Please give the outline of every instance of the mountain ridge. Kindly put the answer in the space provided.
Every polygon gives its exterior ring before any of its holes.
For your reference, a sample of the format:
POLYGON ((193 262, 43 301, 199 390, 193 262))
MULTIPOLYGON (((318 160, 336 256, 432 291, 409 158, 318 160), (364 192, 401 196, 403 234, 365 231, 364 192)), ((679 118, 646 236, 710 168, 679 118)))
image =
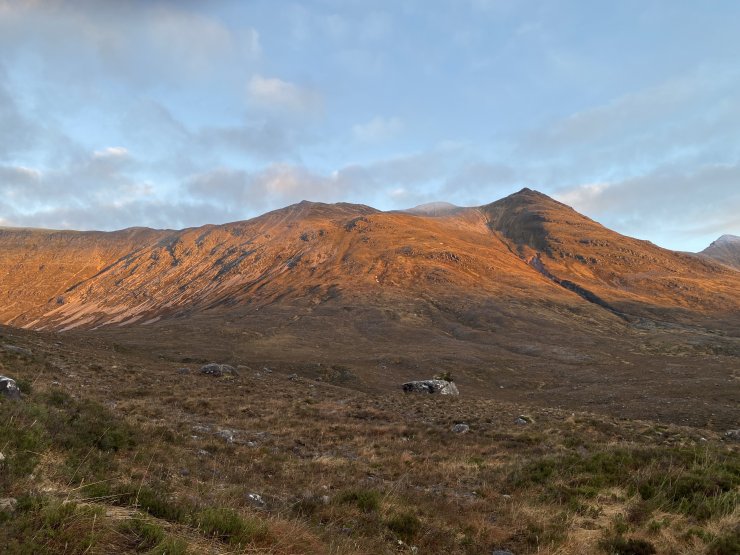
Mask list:
POLYGON ((303 201, 248 220, 176 230, 133 228, 111 232, 0 230, 0 245, 5 247, 0 270, 5 269, 6 297, 22 297, 26 303, 0 311, 0 321, 31 328, 61 329, 141 322, 176 313, 178 309, 206 308, 225 304, 270 304, 277 298, 302 299, 307 289, 327 290, 334 286, 351 296, 366 297, 386 285, 409 294, 426 287, 465 297, 477 288, 489 294, 522 296, 516 292, 521 281, 543 298, 560 295, 542 284, 541 278, 617 314, 649 315, 648 304, 715 310, 729 299, 737 280, 728 278, 729 288, 720 280, 714 289, 723 299, 687 294, 698 280, 724 276, 727 268, 704 259, 662 249, 650 243, 620 235, 544 194, 527 188, 482 207, 460 208, 442 218, 432 215, 384 212, 365 205, 346 203, 329 204, 303 201), (15 294, 28 286, 28 279, 39 286, 32 294, 15 294), (49 280, 48 261, 58 267, 49 280), (11 267, 15 268, 21 281, 13 283, 11 267), (25 275, 37 263, 38 275, 25 275))

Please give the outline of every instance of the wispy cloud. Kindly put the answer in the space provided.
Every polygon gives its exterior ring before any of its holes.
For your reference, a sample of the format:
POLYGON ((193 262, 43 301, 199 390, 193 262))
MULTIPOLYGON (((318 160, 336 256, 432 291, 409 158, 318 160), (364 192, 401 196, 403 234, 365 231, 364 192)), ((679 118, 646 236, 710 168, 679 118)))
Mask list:
POLYGON ((314 112, 320 109, 322 100, 319 93, 307 87, 301 87, 293 83, 274 77, 266 77, 259 75, 254 75, 248 82, 247 90, 250 101, 260 107, 276 110, 288 110, 301 113, 314 112))
POLYGON ((387 140, 396 136, 402 132, 404 128, 402 120, 398 117, 385 117, 377 116, 364 124, 357 124, 352 127, 352 132, 355 139, 364 142, 378 142, 387 140))

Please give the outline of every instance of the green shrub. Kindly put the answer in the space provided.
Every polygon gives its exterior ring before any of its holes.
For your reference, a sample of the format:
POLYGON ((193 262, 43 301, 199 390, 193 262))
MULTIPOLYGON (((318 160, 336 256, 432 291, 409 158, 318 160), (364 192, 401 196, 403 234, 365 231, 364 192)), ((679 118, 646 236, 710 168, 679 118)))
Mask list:
POLYGON ((265 538, 267 534, 267 526, 262 521, 252 518, 245 518, 235 511, 227 508, 209 508, 200 512, 197 517, 198 528, 207 536, 216 537, 231 544, 245 545, 265 538))
POLYGON ((419 519, 414 515, 410 513, 400 513, 393 516, 386 521, 388 528, 403 539, 405 541, 409 542, 416 536, 421 526, 419 519))
POLYGON ((365 512, 375 512, 379 510, 381 497, 379 492, 372 490, 353 490, 342 493, 338 498, 339 503, 356 504, 361 511, 365 512))
POLYGON ((32 382, 26 379, 17 379, 16 384, 22 394, 29 395, 32 393, 33 386, 32 388, 32 382))

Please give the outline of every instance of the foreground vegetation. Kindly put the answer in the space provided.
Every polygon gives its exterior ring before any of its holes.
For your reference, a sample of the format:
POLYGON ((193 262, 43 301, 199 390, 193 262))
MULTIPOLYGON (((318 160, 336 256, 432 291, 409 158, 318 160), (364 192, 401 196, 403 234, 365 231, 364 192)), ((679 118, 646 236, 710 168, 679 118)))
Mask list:
POLYGON ((527 424, 514 424, 522 408, 456 399, 394 396, 372 398, 327 384, 287 378, 283 373, 243 369, 238 377, 213 378, 156 366, 104 373, 99 362, 83 363, 80 358, 0 353, 0 374, 12 367, 25 394, 23 401, 0 400, 0 498, 15 498, 18 504, 0 512, 0 546, 9 554, 110 553, 192 554, 207 553, 489 553, 496 548, 514 553, 700 554, 723 555, 740 553, 740 460, 736 447, 712 432, 539 409, 526 415, 527 424), (464 420, 470 427, 469 433, 454 434, 450 427, 464 420))

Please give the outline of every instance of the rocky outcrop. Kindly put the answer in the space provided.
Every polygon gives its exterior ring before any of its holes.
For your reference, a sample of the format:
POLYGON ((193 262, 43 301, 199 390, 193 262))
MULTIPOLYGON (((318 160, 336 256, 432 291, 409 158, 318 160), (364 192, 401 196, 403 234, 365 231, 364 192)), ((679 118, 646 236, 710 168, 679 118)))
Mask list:
POLYGON ((403 391, 407 393, 421 393, 447 395, 459 395, 459 391, 454 382, 437 379, 427 380, 413 381, 405 383, 402 386, 403 391))
POLYGON ((19 389, 14 380, 8 377, 0 375, 0 396, 11 399, 20 399, 21 394, 19 389))
POLYGON ((201 374, 208 375, 216 377, 220 377, 226 375, 237 375, 236 369, 232 366, 226 364, 210 363, 201 367, 200 372, 201 374))

